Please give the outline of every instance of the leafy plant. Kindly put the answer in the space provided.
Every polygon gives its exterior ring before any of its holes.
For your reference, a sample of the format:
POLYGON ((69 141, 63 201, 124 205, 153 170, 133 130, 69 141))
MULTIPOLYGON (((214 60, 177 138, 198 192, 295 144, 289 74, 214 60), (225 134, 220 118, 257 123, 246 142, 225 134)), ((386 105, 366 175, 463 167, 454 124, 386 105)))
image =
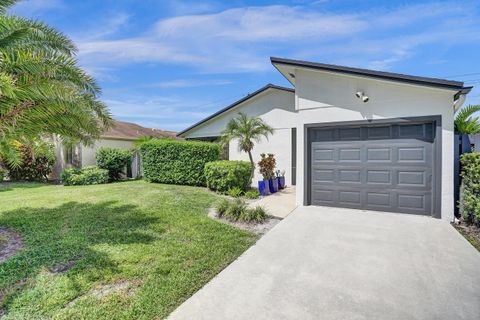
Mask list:
POLYGON ((268 154, 268 156, 263 153, 261 155, 261 159, 258 163, 259 167, 259 170, 265 180, 267 180, 271 179, 275 177, 274 170, 276 165, 276 161, 273 154, 268 154))
POLYGON ((0 182, 4 181, 5 177, 7 173, 7 170, 6 170, 2 168, 0 168, 0 182))
POLYGON ((220 151, 220 146, 214 143, 187 141, 181 141, 169 139, 154 139, 144 143, 140 146, 140 150, 142 161, 142 167, 145 178, 152 182, 186 185, 205 186, 206 180, 204 170, 206 163, 218 160, 220 151))
POLYGON ((205 164, 205 171, 204 169, 207 187, 213 190, 221 192, 226 192, 230 189, 237 188, 244 192, 251 184, 250 174, 251 168, 251 164, 246 161, 232 161, 222 160, 220 161, 215 161, 205 164))
POLYGON ((3 158, 4 165, 8 172, 8 174, 11 180, 22 181, 47 181, 55 162, 55 153, 53 144, 42 140, 36 140, 34 141, 26 141, 22 142, 16 141, 11 141, 11 148, 14 148, 19 156, 19 161, 18 165, 14 165, 5 158, 3 158))
POLYGON ((468 223, 473 223, 480 226, 480 153, 468 153, 461 156, 462 172, 461 171, 462 181, 460 207, 460 212, 464 221, 468 223))
POLYGON ((109 177, 110 181, 116 181, 120 180, 122 174, 127 166, 131 165, 132 156, 132 152, 129 150, 116 148, 102 147, 97 151, 96 156, 96 162, 99 168, 106 169, 109 173, 109 177))
POLYGON ((480 122, 478 117, 473 117, 473 114, 480 112, 480 105, 469 105, 464 107, 457 112, 456 116, 454 121, 455 133, 460 134, 476 134, 480 133, 480 122))
POLYGON ((258 199, 260 196, 260 192, 256 189, 252 189, 245 192, 245 197, 249 199, 258 199))
POLYGON ((67 186, 74 185, 87 185, 104 184, 109 182, 109 174, 108 170, 99 168, 95 166, 90 166, 79 169, 77 168, 65 169, 62 173, 61 179, 63 184, 67 186))
POLYGON ((222 217, 230 221, 235 222, 239 221, 249 223, 259 223, 263 222, 267 219, 267 215, 265 210, 262 206, 258 206, 252 209, 248 208, 246 203, 243 199, 237 198, 232 201, 224 198, 217 203, 215 207, 219 217, 222 217))
POLYGON ((237 187, 233 187, 227 191, 227 195, 238 198, 239 197, 243 194, 243 190, 241 188, 237 187))
POLYGON ((103 132, 111 123, 111 116, 106 106, 98 98, 101 91, 95 80, 79 67, 75 58, 77 49, 74 43, 65 35, 42 22, 21 17, 7 15, 6 10, 17 1, 7 0, 0 3, 0 154, 11 167, 20 167, 22 160, 21 151, 11 142, 27 140, 31 142, 46 136, 57 135, 66 142, 81 142, 89 144, 103 132))
POLYGON ((245 152, 248 154, 251 165, 250 180, 253 180, 255 165, 251 151, 253 150, 254 144, 256 142, 260 142, 263 136, 268 140, 268 136, 273 134, 274 130, 259 117, 249 117, 243 113, 239 113, 238 117, 231 119, 228 123, 226 128, 222 133, 221 139, 224 146, 233 140, 238 140, 238 150, 245 152))
POLYGON ((261 206, 257 206, 252 209, 248 209, 244 211, 241 217, 241 220, 248 223, 260 223, 264 222, 267 218, 267 214, 265 209, 261 206))

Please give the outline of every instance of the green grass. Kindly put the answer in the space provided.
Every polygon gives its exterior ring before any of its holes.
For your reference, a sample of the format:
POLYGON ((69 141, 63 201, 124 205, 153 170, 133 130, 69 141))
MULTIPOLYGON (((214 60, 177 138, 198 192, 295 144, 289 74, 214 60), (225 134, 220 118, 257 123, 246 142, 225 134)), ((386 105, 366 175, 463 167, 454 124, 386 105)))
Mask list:
POLYGON ((206 210, 219 197, 201 188, 155 184, 138 181, 102 185, 69 187, 37 184, 0 184, 0 225, 14 229, 22 236, 25 248, 16 255, 0 265, 0 295, 5 319, 33 319, 44 318, 67 319, 158 319, 166 316, 255 242, 255 235, 215 221, 207 217, 206 210))

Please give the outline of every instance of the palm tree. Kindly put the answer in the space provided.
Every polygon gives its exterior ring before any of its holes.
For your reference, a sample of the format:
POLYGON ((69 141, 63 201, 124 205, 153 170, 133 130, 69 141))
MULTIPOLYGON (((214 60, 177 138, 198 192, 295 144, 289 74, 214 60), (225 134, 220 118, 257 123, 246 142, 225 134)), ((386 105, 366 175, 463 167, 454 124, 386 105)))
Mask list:
POLYGON ((269 135, 273 134, 274 130, 260 118, 256 117, 249 117, 243 113, 239 113, 238 117, 231 119, 228 123, 225 130, 222 133, 221 139, 224 146, 234 139, 238 140, 238 150, 248 153, 249 159, 251 163, 251 168, 250 179, 253 179, 255 164, 251 152, 254 146, 254 142, 260 142, 262 137, 268 138, 269 135))
POLYGON ((480 110, 480 105, 468 105, 457 112, 456 116, 454 121, 455 133, 460 134, 480 134, 480 123, 478 117, 472 117, 474 113, 479 112, 480 110))
POLYGON ((98 98, 101 91, 95 80, 80 68, 74 58, 77 50, 72 41, 62 33, 41 22, 6 14, 6 9, 18 1, 14 0, 0 0, 0 155, 13 165, 20 162, 19 156, 12 144, 20 140, 33 140, 57 134, 64 142, 89 144, 100 135, 111 122, 111 116, 107 108, 98 98))

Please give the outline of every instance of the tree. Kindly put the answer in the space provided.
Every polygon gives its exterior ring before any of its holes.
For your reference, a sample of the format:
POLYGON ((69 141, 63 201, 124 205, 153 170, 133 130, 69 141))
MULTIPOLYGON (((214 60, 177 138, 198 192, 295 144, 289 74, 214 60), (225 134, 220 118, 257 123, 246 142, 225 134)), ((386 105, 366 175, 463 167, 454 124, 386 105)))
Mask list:
POLYGON ((457 112, 456 116, 454 121, 455 133, 460 134, 480 134, 480 123, 478 117, 472 117, 474 113, 479 112, 480 110, 480 105, 468 105, 457 112))
POLYGON ((111 116, 107 108, 98 98, 101 91, 95 80, 80 68, 75 59, 76 47, 67 36, 43 23, 20 17, 7 15, 6 11, 17 0, 0 0, 0 155, 13 165, 20 165, 22 155, 12 146, 17 141, 33 140, 50 136, 57 135, 66 143, 74 143, 81 142, 87 145, 93 142, 111 124, 111 116))
POLYGON ((273 134, 274 130, 259 117, 250 117, 240 112, 237 117, 230 120, 222 134, 221 139, 224 146, 234 139, 238 140, 238 150, 248 153, 249 159, 252 165, 250 176, 250 180, 253 179, 255 164, 251 152, 254 146, 254 142, 260 142, 263 136, 268 140, 268 136, 273 134))

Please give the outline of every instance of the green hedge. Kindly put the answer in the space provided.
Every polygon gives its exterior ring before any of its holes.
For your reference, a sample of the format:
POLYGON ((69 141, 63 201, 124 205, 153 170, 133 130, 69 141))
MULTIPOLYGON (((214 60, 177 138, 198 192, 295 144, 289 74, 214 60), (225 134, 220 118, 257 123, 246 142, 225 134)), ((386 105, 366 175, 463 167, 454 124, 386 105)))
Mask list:
POLYGON ((462 181, 460 207, 460 212, 464 221, 468 223, 473 223, 480 226, 480 153, 469 153, 461 155, 462 173, 461 171, 462 181))
POLYGON ((213 190, 221 192, 226 192, 231 189, 238 188, 245 192, 250 187, 251 181, 250 177, 251 167, 250 162, 244 161, 230 161, 226 160, 224 161, 218 161, 210 162, 205 165, 205 174, 207 187, 213 190))
POLYGON ((116 148, 102 147, 96 153, 96 163, 99 168, 108 170, 110 180, 115 181, 120 180, 122 174, 126 168, 126 167, 131 165, 132 151, 125 149, 116 148))
POLYGON ((99 168, 95 166, 90 166, 79 169, 75 168, 65 169, 62 173, 61 179, 63 184, 67 186, 72 185, 85 185, 104 184, 109 182, 109 174, 108 170, 99 168))
POLYGON ((219 159, 220 147, 218 144, 202 142, 182 141, 167 139, 158 139, 142 143, 140 147, 141 161, 144 177, 149 181, 153 182, 184 185, 206 186, 204 171, 205 164, 219 159))

